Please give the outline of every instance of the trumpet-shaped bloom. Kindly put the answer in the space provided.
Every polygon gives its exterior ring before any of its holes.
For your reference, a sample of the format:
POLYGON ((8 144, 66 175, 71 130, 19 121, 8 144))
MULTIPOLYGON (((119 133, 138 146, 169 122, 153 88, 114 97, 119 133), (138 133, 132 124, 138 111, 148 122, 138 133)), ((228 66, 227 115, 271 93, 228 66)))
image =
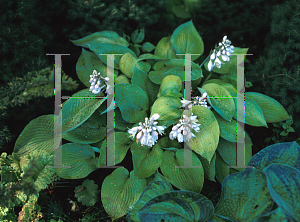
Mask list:
POLYGON ((208 93, 205 93, 201 96, 203 97, 195 97, 193 101, 189 101, 183 98, 182 97, 181 103, 183 104, 182 107, 186 107, 184 106, 189 105, 188 108, 190 109, 192 106, 199 105, 203 106, 209 109, 211 109, 211 107, 209 106, 207 106, 207 100, 206 102, 207 94, 208 93))
POLYGON ((221 55, 222 60, 226 62, 226 61, 230 61, 229 55, 230 56, 234 51, 234 46, 231 46, 231 41, 228 40, 226 35, 225 37, 224 35, 223 40, 216 49, 214 49, 212 54, 210 55, 210 59, 207 67, 210 72, 216 65, 217 68, 221 68, 221 65, 224 64, 218 57, 220 57, 221 55))
POLYGON ((157 126, 158 122, 154 122, 161 116, 158 114, 154 114, 150 119, 149 121, 147 117, 145 119, 145 123, 140 122, 138 126, 128 130, 128 132, 132 138, 134 138, 136 134, 136 142, 141 141, 139 142, 143 145, 151 146, 149 147, 153 146, 158 139, 158 133, 161 135, 166 127, 164 126, 157 126))
POLYGON ((101 93, 103 88, 107 87, 106 89, 106 93, 108 94, 112 94, 112 87, 107 84, 109 77, 103 77, 95 70, 94 70, 92 75, 90 75, 90 79, 89 82, 91 83, 90 90, 88 91, 92 91, 93 94, 97 94, 101 93))
POLYGON ((193 116, 193 112, 190 118, 185 115, 183 115, 183 118, 179 120, 179 123, 174 126, 173 126, 172 130, 169 135, 169 138, 172 140, 176 138, 178 139, 178 142, 189 141, 192 137, 196 137, 195 136, 192 132, 192 130, 195 130, 197 133, 199 130, 199 126, 202 124, 198 124, 195 122, 199 121, 195 118, 197 118, 197 116, 193 116))

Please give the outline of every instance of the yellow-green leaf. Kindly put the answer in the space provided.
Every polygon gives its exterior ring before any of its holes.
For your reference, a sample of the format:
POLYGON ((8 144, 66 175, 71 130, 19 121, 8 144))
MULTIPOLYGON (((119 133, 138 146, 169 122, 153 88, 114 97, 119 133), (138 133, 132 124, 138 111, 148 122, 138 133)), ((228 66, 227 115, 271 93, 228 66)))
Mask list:
POLYGON ((105 178, 102 184, 101 191, 101 199, 105 210, 110 217, 114 220, 123 216, 128 213, 129 209, 128 207, 133 204, 138 200, 146 186, 146 179, 141 179, 135 176, 133 171, 130 172, 130 176, 127 169, 123 167, 124 168, 119 168, 115 169, 112 173, 105 178))
POLYGON ((202 189, 204 181, 204 171, 201 163, 197 156, 193 152, 191 160, 188 158, 184 159, 184 149, 180 149, 175 152, 169 151, 164 152, 163 162, 160 168, 163 174, 169 181, 172 184, 176 187, 183 190, 187 190, 200 193, 202 189), (178 168, 175 166, 184 166, 188 164, 194 166, 200 166, 193 168, 178 168))
POLYGON ((208 95, 207 101, 216 111, 218 113, 225 119, 230 122, 233 116, 234 116, 235 108, 234 102, 232 97, 228 91, 223 87, 217 84, 213 83, 209 83, 204 85, 202 89, 198 87, 199 91, 203 94, 205 91, 208 95))
POLYGON ((201 129, 197 132, 193 132, 196 137, 194 137, 190 140, 186 142, 189 147, 197 153, 199 154, 210 162, 217 148, 217 147, 219 140, 219 135, 220 131, 218 123, 212 111, 205 107, 197 105, 192 107, 192 113, 197 116, 197 124, 202 124, 198 127, 201 129))
POLYGON ((268 123, 284 121, 285 120, 290 119, 290 117, 286 110, 284 108, 279 102, 272 98, 263 94, 254 92, 246 92, 245 95, 249 98, 256 102, 257 104, 260 108, 264 116, 266 122, 268 123))

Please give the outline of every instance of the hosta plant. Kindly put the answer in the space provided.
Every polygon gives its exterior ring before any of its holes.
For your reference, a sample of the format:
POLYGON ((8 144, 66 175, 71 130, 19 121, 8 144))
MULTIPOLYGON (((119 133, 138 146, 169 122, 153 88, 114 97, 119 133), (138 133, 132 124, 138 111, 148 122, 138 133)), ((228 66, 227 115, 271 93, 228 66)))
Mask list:
MULTIPOLYGON (((122 163, 128 151, 132 154, 133 169, 130 173, 126 168, 118 168, 105 178, 101 188, 101 199, 105 209, 113 220, 128 213, 128 207, 136 202, 159 169, 164 179, 178 189, 200 193, 204 182, 204 177, 215 182, 215 176, 220 183, 230 172, 228 166, 236 166, 236 145, 237 141, 236 130, 240 126, 236 120, 237 104, 237 71, 237 57, 231 54, 244 54, 249 50, 232 46, 226 36, 203 60, 204 43, 191 21, 190 21, 179 26, 170 37, 163 37, 157 45, 153 54, 149 53, 138 56, 128 47, 129 43, 115 32, 109 31, 97 32, 81 39, 72 41, 75 45, 84 47, 76 65, 77 77, 87 88, 76 93, 63 103, 59 117, 52 115, 41 116, 29 123, 16 141, 14 152, 21 156, 41 150, 53 156, 53 148, 59 147, 59 140, 53 137, 54 128, 62 126, 62 138, 71 142, 62 145, 62 165, 72 168, 55 168, 57 176, 67 179, 75 179, 84 178, 102 166, 106 166, 107 149, 112 149, 106 145, 107 112, 114 110, 115 130, 114 137, 115 165, 122 163), (185 67, 188 62, 191 66, 191 76, 192 86, 196 93, 191 102, 184 98, 185 67), (107 66, 108 58, 106 54, 122 54, 114 56, 114 85, 110 85, 107 66), (184 159, 184 141, 192 151, 191 159, 184 159), (209 79, 210 75, 202 82, 203 72, 221 76, 219 79, 209 79), (105 94, 110 95, 114 92, 114 102, 108 104, 105 94), (177 168, 177 166, 184 166, 188 161, 195 168, 177 168), (191 54, 191 61, 185 60, 184 54, 191 54), (99 152, 99 157, 95 157, 95 152, 99 152), (202 64, 197 63, 202 58, 202 64)), ((254 126, 266 126, 270 122, 279 122, 290 118, 282 106, 275 100, 263 94, 252 92, 245 92, 245 123, 254 126)), ((245 147, 245 163, 247 164, 252 155, 252 141, 246 132, 245 147)))

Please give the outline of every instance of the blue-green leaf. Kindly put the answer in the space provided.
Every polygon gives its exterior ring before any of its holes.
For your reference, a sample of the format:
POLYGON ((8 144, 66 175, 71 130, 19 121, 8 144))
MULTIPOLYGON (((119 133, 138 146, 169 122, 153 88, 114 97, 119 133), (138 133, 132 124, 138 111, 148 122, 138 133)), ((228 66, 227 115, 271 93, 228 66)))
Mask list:
POLYGON ((300 201, 299 203, 300 197, 300 171, 286 164, 281 164, 275 163, 270 165, 264 169, 267 179, 268 188, 271 195, 273 199, 279 207, 284 211, 284 213, 293 218, 297 221, 300 221, 300 201))

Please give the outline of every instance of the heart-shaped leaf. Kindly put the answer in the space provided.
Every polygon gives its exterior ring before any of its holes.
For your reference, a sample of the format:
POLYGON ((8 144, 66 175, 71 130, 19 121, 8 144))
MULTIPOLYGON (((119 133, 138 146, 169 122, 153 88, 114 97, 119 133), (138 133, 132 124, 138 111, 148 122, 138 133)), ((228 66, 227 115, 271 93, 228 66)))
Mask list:
POLYGON ((161 165, 163 161, 163 151, 158 144, 156 144, 152 147, 144 146, 139 145, 141 144, 133 143, 131 147, 132 159, 135 172, 135 175, 140 178, 146 178, 150 176, 156 172, 156 171, 161 165))
POLYGON ((153 198, 140 209, 138 213, 141 222, 152 221, 162 221, 160 220, 169 221, 188 221, 190 222, 195 221, 204 222, 212 216, 214 211, 214 207, 211 201, 202 194, 183 190, 178 191, 171 191, 167 193, 162 194, 153 198))
POLYGON ((281 164, 275 163, 270 165, 263 170, 266 174, 268 187, 270 193, 273 199, 276 203, 284 212, 284 213, 298 221, 300 220, 300 202, 299 204, 300 197, 300 171, 286 164, 281 164))
POLYGON ((222 186, 222 190, 221 197, 215 209, 215 213, 229 218, 238 221, 253 221, 254 219, 267 212, 270 211, 273 205, 273 201, 268 190, 266 176, 260 171, 254 168, 252 169, 229 175, 224 180, 222 186))
POLYGON ((252 166, 259 170, 263 171, 263 169, 270 165, 274 163, 285 164, 300 170, 300 148, 298 144, 294 141, 295 142, 291 142, 279 143, 271 145, 265 148, 253 156, 250 160, 248 164, 248 166, 252 166))
POLYGON ((201 129, 197 132, 194 132, 195 137, 188 141, 186 141, 186 144, 193 150, 197 153, 199 154, 210 162, 217 148, 219 140, 219 135, 220 131, 218 123, 213 113, 208 108, 201 106, 197 105, 192 107, 192 112, 195 117, 196 114, 197 118, 197 124, 202 124, 198 127, 201 129))
POLYGON ((122 83, 123 84, 119 84, 115 85, 115 100, 121 112, 122 116, 122 118, 126 121, 130 123, 144 122, 145 118, 147 115, 146 111, 149 109, 149 100, 147 95, 145 91, 140 87, 136 85, 132 84, 122 83))
POLYGON ((57 175, 65 179, 79 179, 87 177, 90 173, 97 169, 97 164, 98 158, 95 158, 95 154, 94 151, 90 145, 75 143, 67 143, 62 145, 62 166, 70 166, 70 168, 55 168, 57 175))
POLYGON ((284 108, 279 102, 272 98, 263 94, 254 92, 246 92, 245 95, 249 98, 256 102, 258 106, 259 106, 262 112, 267 123, 278 122, 290 119, 290 117, 287 112, 284 108))
POLYGON ((146 179, 141 179, 134 176, 134 171, 130 171, 130 176, 127 169, 123 167, 124 168, 118 168, 113 171, 110 175, 105 178, 102 184, 101 193, 101 199, 105 210, 110 217, 114 220, 123 216, 128 213, 129 209, 128 207, 135 203, 140 197, 143 191, 146 186, 146 179))
POLYGON ((164 151, 163 163, 160 167, 162 174, 168 179, 171 184, 178 188, 183 190, 187 190, 200 193, 202 189, 204 181, 204 173, 202 165, 200 161, 194 153, 192 153, 192 159, 188 158, 184 159, 184 149, 180 149, 175 153, 171 151, 164 151), (192 168, 179 167, 180 166, 196 166, 192 168))
MULTIPOLYGON (((192 22, 192 20, 181 25, 175 29, 171 37, 170 41, 177 54, 200 54, 198 55, 193 55, 191 56, 191 60, 193 61, 200 57, 204 50, 204 44, 201 37, 200 36, 194 26, 192 22)), ((179 58, 184 58, 184 55, 178 55, 179 58)))

